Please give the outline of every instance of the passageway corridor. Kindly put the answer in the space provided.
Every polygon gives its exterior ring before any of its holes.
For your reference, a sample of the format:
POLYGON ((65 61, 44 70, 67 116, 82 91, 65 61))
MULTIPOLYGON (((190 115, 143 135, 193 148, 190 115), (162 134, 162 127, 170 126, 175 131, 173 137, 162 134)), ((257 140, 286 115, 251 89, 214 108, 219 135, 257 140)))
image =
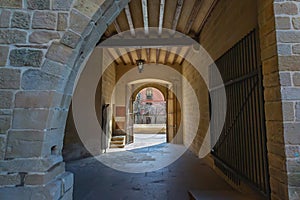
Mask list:
MULTIPOLYGON (((136 200, 182 200, 189 199, 188 191, 192 192, 197 199, 206 200, 227 200, 240 200, 244 199, 257 200, 261 198, 253 194, 242 194, 236 191, 229 185, 209 167, 204 162, 188 151, 178 160, 169 166, 153 172, 143 173, 126 173, 115 170, 104 165, 95 158, 89 158, 67 163, 67 170, 73 172, 75 177, 74 196, 74 200, 117 200, 121 199, 136 200)), ((161 144, 154 146, 131 150, 136 153, 143 154, 145 153, 158 152, 168 144, 161 144)), ((158 158, 159 154, 157 153, 153 157, 158 158)), ((116 157, 112 155, 112 163, 116 157)), ((160 156, 168 156, 165 153, 160 156)))

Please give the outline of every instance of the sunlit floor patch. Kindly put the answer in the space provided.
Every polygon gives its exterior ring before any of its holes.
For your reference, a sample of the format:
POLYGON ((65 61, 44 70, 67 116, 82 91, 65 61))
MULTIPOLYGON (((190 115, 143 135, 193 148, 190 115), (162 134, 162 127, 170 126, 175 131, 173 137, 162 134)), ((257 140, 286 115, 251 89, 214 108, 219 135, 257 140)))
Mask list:
POLYGON ((147 134, 137 133, 135 134, 134 135, 134 143, 132 143, 127 145, 126 144, 124 148, 111 148, 107 150, 107 153, 124 151, 141 148, 152 146, 160 144, 166 143, 166 134, 147 134))

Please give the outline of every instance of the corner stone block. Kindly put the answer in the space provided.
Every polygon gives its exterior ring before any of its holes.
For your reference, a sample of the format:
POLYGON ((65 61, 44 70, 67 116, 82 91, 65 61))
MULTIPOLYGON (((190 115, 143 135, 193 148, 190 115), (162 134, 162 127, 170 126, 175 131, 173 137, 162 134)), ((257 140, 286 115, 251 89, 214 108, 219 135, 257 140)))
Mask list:
POLYGON ((73 49, 62 44, 56 43, 52 43, 52 44, 49 49, 46 55, 46 58, 60 63, 65 64, 69 61, 70 58, 72 53, 73 53, 73 49))
POLYGON ((62 89, 63 85, 63 81, 62 78, 49 74, 46 73, 39 70, 31 69, 29 69, 23 73, 21 84, 22 88, 25 90, 57 90, 62 89))
POLYGON ((283 119, 282 106, 281 102, 268 102, 265 104, 266 120, 273 121, 281 121, 283 119))
POLYGON ((63 145, 64 129, 62 127, 61 129, 57 129, 49 131, 47 131, 47 133, 45 136, 45 142, 43 146, 42 154, 46 156, 55 155, 61 155, 62 151, 63 145))
POLYGON ((27 32, 18 30, 0 30, 0 44, 9 44, 26 43, 27 32))
POLYGON ((280 86, 274 86, 276 87, 271 87, 265 88, 264 94, 265 98, 265 101, 280 101, 281 99, 281 92, 280 88, 281 90, 280 86))
POLYGON ((10 69, 0 68, 0 89, 19 89, 20 87, 20 78, 21 74, 20 70, 14 69, 10 69))
POLYGON ((24 181, 25 179, 25 185, 44 185, 48 183, 55 177, 65 172, 65 164, 62 162, 55 166, 50 170, 42 174, 31 174, 25 175, 24 181))
POLYGON ((60 104, 57 102, 53 102, 54 100, 58 101, 56 97, 57 96, 55 92, 49 91, 21 91, 15 94, 15 108, 49 108, 54 105, 55 106, 60 104))
POLYGON ((42 44, 48 43, 50 41, 56 39, 60 39, 60 36, 58 32, 50 31, 34 31, 29 37, 29 42, 33 43, 42 44))
POLYGON ((66 192, 70 190, 71 188, 72 190, 74 179, 74 178, 73 174, 69 172, 65 172, 61 177, 62 182, 63 186, 63 190, 65 190, 62 192, 66 192))
POLYGON ((49 127, 57 129, 58 128, 64 128, 68 113, 67 111, 63 110, 51 110, 50 113, 48 121, 49 124, 48 125, 49 127))
POLYGON ((0 46, 0 66, 4 66, 6 65, 9 49, 9 47, 7 46, 0 46))
POLYGON ((57 200, 62 198, 61 193, 61 189, 62 185, 60 180, 56 180, 44 186, 40 186, 32 187, 33 186, 25 187, 7 187, 1 188, 0 193, 0 198, 3 199, 9 199, 16 200, 20 199, 21 196, 23 200, 57 200))
POLYGON ((46 125, 49 113, 49 110, 44 109, 40 110, 42 109, 15 109, 13 113, 13 123, 12 127, 15 129, 29 129, 42 130, 46 128, 46 125))
POLYGON ((47 171, 53 167, 55 165, 61 162, 62 162, 62 156, 58 156, 57 155, 53 156, 49 156, 45 158, 25 158, 13 159, 2 161, 0 159, 0 171, 5 172, 11 173, 12 172, 26 172, 24 173, 33 172, 43 172, 47 171))
POLYGON ((29 29, 30 20, 30 16, 27 12, 23 12, 17 11, 13 13, 11 24, 12 28, 29 29))
POLYGON ((34 29, 43 29, 54 30, 56 29, 57 17, 55 13, 51 12, 45 12, 37 11, 33 14, 32 27, 34 29))
POLYGON ((44 144, 45 133, 40 131, 9 131, 7 140, 7 144, 6 159, 23 158, 41 157, 42 156, 43 142, 44 144))
POLYGON ((28 9, 37 10, 46 10, 50 9, 50 0, 27 0, 27 7, 28 9))
POLYGON ((24 66, 39 67, 41 65, 43 57, 43 52, 42 50, 38 50, 20 49, 15 49, 10 52, 9 60, 10 58, 10 64, 13 66, 21 67, 24 66))
POLYGON ((0 3, 0 7, 13 8, 22 8, 22 0, 1 0, 0 3))
POLYGON ((267 134, 267 138, 268 142, 280 144, 284 144, 283 128, 283 124, 281 122, 273 121, 267 121, 266 124, 267 130, 266 128, 267 134))
POLYGON ((264 87, 269 87, 280 86, 279 75, 278 73, 270 73, 272 74, 268 74, 264 76, 264 81, 263 79, 264 87))

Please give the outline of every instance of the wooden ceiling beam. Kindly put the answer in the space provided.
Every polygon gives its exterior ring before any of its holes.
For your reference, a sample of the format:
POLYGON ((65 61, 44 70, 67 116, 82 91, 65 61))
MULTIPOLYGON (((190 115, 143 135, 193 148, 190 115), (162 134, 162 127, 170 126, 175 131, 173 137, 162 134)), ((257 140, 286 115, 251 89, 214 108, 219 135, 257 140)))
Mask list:
POLYGON ((182 65, 184 61, 185 61, 188 54, 190 53, 191 49, 192 48, 188 48, 183 57, 182 58, 182 62, 181 60, 180 65, 182 65))
POLYGON ((178 0, 177 3, 176 9, 173 20, 172 25, 172 30, 173 30, 175 31, 177 27, 180 15, 181 15, 182 8, 183 6, 183 1, 185 0, 178 0))
POLYGON ((108 48, 107 51, 109 55, 112 59, 115 64, 115 65, 119 65, 119 64, 116 59, 112 53, 108 48))
POLYGON ((213 0, 213 1, 210 7, 203 20, 201 24, 196 33, 197 40, 198 39, 199 39, 200 36, 203 29, 203 28, 208 20, 208 19, 216 6, 219 1, 220 0, 213 0))
POLYGON ((144 27, 145 35, 148 35, 149 33, 149 28, 148 13, 148 1, 146 0, 141 0, 142 2, 142 9, 143 15, 144 27))
POLYGON ((173 61, 172 65, 173 63, 174 65, 176 61, 179 56, 179 52, 180 53, 182 49, 181 48, 177 48, 173 61))
POLYGON ((128 53, 129 58, 132 65, 136 64, 135 63, 133 59, 132 53, 126 48, 126 50, 128 53))
POLYGON ((193 6, 193 8, 191 12, 186 25, 183 32, 184 34, 188 34, 190 31, 193 24, 194 23, 197 16, 199 12, 203 2, 203 0, 196 0, 193 6))
MULTIPOLYGON (((115 20, 113 23, 118 33, 121 33, 122 31, 117 21, 115 20)), ((131 53, 128 48, 126 48, 124 49, 128 52, 128 56, 132 65, 134 65, 134 63, 131 53)), ((124 58, 123 57, 122 55, 121 58, 121 59, 123 63, 125 66, 127 64, 124 64, 125 62, 124 58)))
POLYGON ((113 23, 115 28, 119 34, 120 33, 122 32, 120 27, 117 21, 115 20, 113 23))
POLYGON ((147 48, 146 50, 147 56, 147 60, 149 64, 151 61, 151 53, 150 48, 147 48))
POLYGON ((119 47, 120 48, 130 48, 128 47, 135 48, 152 48, 169 47, 192 46, 194 43, 194 41, 187 37, 183 37, 179 38, 151 38, 151 40, 147 38, 128 38, 130 39, 124 38, 119 38, 115 39, 115 38, 108 40, 103 41, 99 46, 100 47, 113 48, 119 47))
POLYGON ((123 56, 123 54, 122 56, 119 50, 120 49, 116 49, 117 53, 119 56, 124 65, 128 65, 127 64, 123 56))
POLYGON ((137 35, 135 33, 134 26, 131 14, 130 9, 128 5, 126 5, 125 8, 125 12, 129 26, 132 37, 133 36, 137 35))
POLYGON ((138 59, 142 59, 142 49, 138 49, 136 50, 137 52, 138 59))
POLYGON ((156 64, 160 63, 159 62, 160 51, 161 51, 158 47, 156 50, 156 64))
POLYGON ((165 0, 161 0, 160 3, 160 8, 159 23, 159 28, 158 32, 160 36, 162 33, 164 18, 165 3, 165 0))

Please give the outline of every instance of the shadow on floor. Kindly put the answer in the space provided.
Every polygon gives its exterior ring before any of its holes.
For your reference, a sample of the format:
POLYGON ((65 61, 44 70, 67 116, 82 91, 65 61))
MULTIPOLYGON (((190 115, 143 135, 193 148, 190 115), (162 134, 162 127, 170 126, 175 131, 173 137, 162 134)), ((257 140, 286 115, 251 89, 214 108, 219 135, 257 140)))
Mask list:
MULTIPOLYGON (((186 151, 180 158, 170 165, 161 169, 152 172, 140 173, 127 173, 115 170, 101 163, 95 158, 90 158, 67 163, 67 170, 73 172, 75 177, 74 190, 74 200, 126 200, 182 200, 189 199, 188 191, 209 191, 214 194, 219 192, 221 196, 224 191, 233 195, 242 195, 235 191, 209 167, 202 161, 189 151, 186 151)), ((135 153, 150 153, 165 147, 166 144, 161 144, 150 147, 131 150, 135 153)), ((216 199, 214 198, 209 198, 206 194, 206 197, 200 199, 216 199)), ((114 162, 114 155, 111 162, 114 162)))

